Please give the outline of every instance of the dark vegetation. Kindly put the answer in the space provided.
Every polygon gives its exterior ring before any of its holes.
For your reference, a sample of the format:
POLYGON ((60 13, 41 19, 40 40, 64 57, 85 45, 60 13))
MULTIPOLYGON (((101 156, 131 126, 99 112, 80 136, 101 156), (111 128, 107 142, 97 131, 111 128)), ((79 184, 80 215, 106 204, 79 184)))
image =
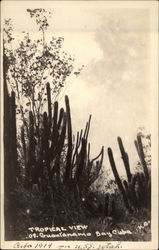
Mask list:
MULTIPOLYGON (((38 9, 33 11, 28 10, 32 17, 36 17, 36 21, 43 36, 41 43, 43 49, 40 56, 35 58, 37 51, 34 51, 32 55, 27 56, 26 49, 28 45, 30 49, 39 45, 34 42, 34 46, 25 36, 26 45, 22 42, 16 52, 16 54, 19 50, 17 65, 15 55, 7 47, 4 42, 3 68, 4 70, 4 181, 5 199, 4 203, 5 209, 5 236, 6 240, 25 240, 28 236, 28 228, 33 227, 55 227, 84 224, 89 226, 89 232, 93 233, 91 239, 98 240, 94 235, 95 231, 111 231, 115 229, 120 230, 129 230, 134 233, 130 235, 114 235, 112 240, 150 240, 150 225, 146 228, 136 231, 137 226, 151 219, 151 176, 141 134, 138 134, 135 143, 140 162, 137 164, 141 167, 133 175, 131 171, 128 154, 125 150, 121 137, 117 138, 121 155, 128 179, 123 179, 119 176, 112 149, 108 147, 108 155, 111 168, 115 178, 114 182, 117 186, 115 192, 111 194, 107 192, 101 193, 98 189, 94 191, 92 186, 99 176, 102 166, 104 154, 104 147, 102 147, 98 156, 92 159, 90 157, 90 144, 88 140, 91 120, 91 115, 90 115, 85 127, 79 131, 75 138, 72 127, 71 109, 68 96, 65 96, 65 108, 59 108, 59 101, 53 101, 64 85, 65 79, 71 74, 70 66, 67 60, 63 62, 59 55, 59 47, 55 49, 55 45, 59 44, 59 41, 53 45, 55 50, 51 53, 45 41, 45 31, 48 25, 44 10, 38 9), (55 60, 58 65, 58 73, 54 77, 53 82, 46 81, 44 72, 55 60), (39 65, 40 68, 34 67, 35 75, 31 75, 32 66, 30 65, 26 72, 26 65, 29 65, 28 61, 32 61, 32 64, 39 65), (44 22, 37 21, 42 11, 44 22), (19 59, 21 62, 21 72, 18 65, 19 59), (8 86, 11 85, 11 92, 9 95, 8 86), (25 112, 25 106, 30 107, 25 112), (17 124, 18 118, 22 123, 17 124), (14 81, 10 81, 13 77, 14 81)), ((5 30, 10 44, 12 39, 10 25, 9 28, 5 30)), ((99 240, 110 240, 108 236, 101 236, 99 240)), ((55 67, 51 72, 55 73, 55 67)), ((76 239, 84 239, 79 237, 76 239)), ((73 70, 72 63, 71 68, 73 70)))

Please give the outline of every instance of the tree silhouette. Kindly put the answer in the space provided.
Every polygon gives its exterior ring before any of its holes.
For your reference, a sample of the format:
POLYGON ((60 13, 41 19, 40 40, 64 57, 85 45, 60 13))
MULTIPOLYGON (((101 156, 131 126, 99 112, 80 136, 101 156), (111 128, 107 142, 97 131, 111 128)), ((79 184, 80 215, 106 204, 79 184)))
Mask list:
POLYGON ((28 32, 24 32, 24 36, 15 48, 12 43, 14 39, 11 19, 5 20, 4 29, 4 53, 7 59, 8 66, 7 75, 7 82, 11 89, 15 91, 16 95, 17 112, 21 117, 27 133, 27 118, 29 114, 29 110, 33 112, 33 118, 37 129, 39 130, 40 123, 42 118, 42 113, 46 108, 47 94, 46 87, 48 83, 50 84, 52 100, 51 99, 52 104, 58 98, 61 91, 67 84, 67 78, 73 76, 77 76, 77 71, 79 75, 82 68, 78 69, 74 69, 74 64, 75 58, 63 51, 62 48, 64 37, 53 37, 48 41, 46 41, 46 32, 49 26, 49 19, 52 15, 52 12, 44 9, 27 9, 27 11, 30 15, 31 18, 35 20, 39 30, 38 38, 32 40, 31 36, 28 32))

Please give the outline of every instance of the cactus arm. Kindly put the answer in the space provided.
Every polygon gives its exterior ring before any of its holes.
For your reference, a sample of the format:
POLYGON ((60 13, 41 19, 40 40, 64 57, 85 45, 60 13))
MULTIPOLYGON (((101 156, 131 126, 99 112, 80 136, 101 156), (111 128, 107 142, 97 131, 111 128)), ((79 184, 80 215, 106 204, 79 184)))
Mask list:
POLYGON ((143 168, 146 179, 148 180, 149 178, 148 170, 147 165, 145 159, 144 151, 143 150, 143 146, 141 138, 142 137, 138 135, 137 138, 137 143, 138 147, 137 145, 138 150, 137 150, 141 163, 141 164, 143 168))
POLYGON ((139 156, 139 150, 137 140, 134 141, 134 143, 138 154, 139 156))
POLYGON ((15 176, 19 177, 19 171, 20 171, 18 167, 18 163, 17 148, 17 136, 16 119, 16 107, 15 98, 15 94, 12 90, 11 95, 11 100, 10 98, 11 102, 11 137, 12 147, 12 151, 13 155, 11 156, 14 158, 12 158, 14 166, 15 176))
POLYGON ((47 88, 46 86, 47 92, 48 106, 49 121, 49 128, 51 128, 52 119, 52 115, 51 100, 51 94, 50 85, 51 84, 47 83, 47 88))
POLYGON ((86 153, 86 146, 87 144, 85 139, 83 137, 82 139, 82 143, 81 150, 78 157, 79 162, 77 164, 77 169, 75 177, 76 181, 78 182, 79 179, 81 175, 84 168, 86 153))
POLYGON ((65 138, 66 132, 66 126, 67 122, 66 118, 66 114, 64 114, 63 125, 59 140, 59 141, 58 145, 59 143, 57 154, 61 154, 62 149, 64 145, 65 138))
POLYGON ((75 159, 76 158, 78 153, 78 150, 79 146, 78 148, 79 142, 79 132, 77 132, 76 146, 75 147, 74 153, 72 159, 71 167, 73 168, 74 167, 74 163, 75 159))
POLYGON ((28 153, 28 159, 27 163, 26 176, 26 183, 28 183, 28 178, 32 177, 30 176, 31 174, 31 169, 34 159, 35 148, 34 129, 34 120, 32 111, 30 111, 29 114, 29 138, 28 153))
POLYGON ((90 114, 89 118, 86 128, 85 135, 84 137, 87 141, 88 137, 90 128, 91 117, 92 117, 90 114))
POLYGON ((103 146, 99 154, 100 155, 98 155, 94 158, 90 161, 93 162, 97 160, 100 156, 101 155, 103 154, 104 147, 103 149, 103 146))
POLYGON ((130 171, 129 159, 128 155, 125 151, 122 140, 119 136, 118 138, 117 138, 120 150, 122 156, 122 160, 123 160, 127 176, 128 182, 131 182, 131 179, 132 175, 130 171))
POLYGON ((70 178, 71 163, 72 157, 72 146, 73 148, 72 141, 72 131, 71 114, 70 109, 69 100, 68 96, 65 96, 66 114, 67 112, 67 129, 68 143, 68 147, 66 159, 66 166, 65 177, 65 181, 68 182, 70 178))
POLYGON ((87 158, 87 166, 89 164, 90 160, 90 143, 88 143, 88 147, 87 158))
POLYGON ((26 145, 24 133, 24 126, 22 126, 21 129, 21 138, 23 149, 24 156, 24 160, 25 168, 26 168, 27 161, 26 156, 26 145))
POLYGON ((88 138, 89 131, 90 129, 91 115, 89 117, 88 123, 87 121, 86 125, 83 138, 87 140, 88 138))
POLYGON ((78 149, 79 147, 82 139, 83 131, 81 128, 80 135, 78 145, 78 149))
POLYGON ((58 138, 58 132, 57 125, 58 109, 58 102, 55 102, 54 105, 54 112, 53 121, 53 125, 51 139, 50 155, 51 160, 53 160, 54 156, 54 153, 56 146, 58 138))
POLYGON ((57 128, 58 127, 59 130, 61 125, 61 124, 64 114, 64 109, 62 108, 61 107, 60 112, 57 128))
POLYGON ((93 182, 97 179, 102 166, 104 155, 104 147, 102 147, 100 154, 99 153, 98 158, 96 156, 96 159, 99 159, 100 156, 101 158, 101 159, 96 161, 95 165, 96 163, 95 173, 94 171, 91 175, 91 170, 93 165, 93 161, 90 162, 90 165, 88 165, 89 171, 89 177, 88 186, 92 185, 93 182))
POLYGON ((121 181, 118 173, 117 170, 114 159, 113 154, 111 148, 108 148, 108 154, 111 167, 116 181, 120 191, 121 191, 123 198, 124 203, 126 208, 130 211, 130 206, 129 206, 126 194, 121 181))
POLYGON ((64 144, 66 132, 66 115, 64 115, 63 124, 62 130, 58 140, 57 145, 55 152, 55 166, 53 168, 52 173, 54 174, 56 171, 59 175, 60 171, 60 159, 63 147, 64 147, 64 144))

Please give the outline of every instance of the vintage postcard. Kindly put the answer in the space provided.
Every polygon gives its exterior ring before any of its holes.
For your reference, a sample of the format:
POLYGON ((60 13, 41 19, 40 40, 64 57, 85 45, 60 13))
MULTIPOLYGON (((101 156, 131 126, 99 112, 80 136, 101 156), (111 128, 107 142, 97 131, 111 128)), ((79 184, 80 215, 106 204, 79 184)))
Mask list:
POLYGON ((2 1, 1 6, 2 13, 1 22, 1 164, 1 249, 75 249, 79 250, 132 249, 157 249, 158 239, 158 40, 158 1, 2 1))

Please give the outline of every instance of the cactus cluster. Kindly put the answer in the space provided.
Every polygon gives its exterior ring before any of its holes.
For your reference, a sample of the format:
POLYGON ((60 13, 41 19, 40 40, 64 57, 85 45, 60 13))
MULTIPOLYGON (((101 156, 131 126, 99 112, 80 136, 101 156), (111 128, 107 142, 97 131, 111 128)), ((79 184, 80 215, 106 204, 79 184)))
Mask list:
MULTIPOLYGON (((74 211, 82 211, 82 196, 88 192, 90 186, 98 177, 102 165, 104 152, 103 146, 98 156, 91 160, 90 157, 90 143, 88 143, 88 137, 91 119, 91 114, 85 128, 85 129, 78 132, 75 140, 73 140, 72 123, 70 105, 68 96, 65 96, 65 111, 62 107, 59 111, 59 104, 56 100, 52 105, 51 100, 51 93, 49 83, 47 85, 48 112, 43 112, 43 118, 37 132, 37 128, 31 110, 29 113, 29 125, 28 132, 29 130, 28 138, 24 131, 24 127, 21 128, 21 138, 24 155, 25 169, 25 184, 27 188, 32 187, 32 185, 37 185, 40 192, 46 203, 50 204, 53 208, 53 214, 56 215, 59 206, 63 206, 69 210, 69 206, 71 206, 71 212, 74 205, 74 211), (67 202, 65 197, 69 197, 67 202)), ((70 214, 68 210, 66 214, 70 214)))
MULTIPOLYGON (((71 113, 70 105, 68 96, 65 96, 65 108, 59 108, 59 104, 56 100, 53 104, 51 101, 51 91, 48 83, 46 89, 48 105, 48 110, 42 114, 42 119, 36 119, 30 110, 27 123, 21 126, 21 143, 23 152, 25 169, 25 187, 29 190, 33 191, 32 187, 36 184, 36 190, 42 198, 47 209, 45 213, 50 216, 53 225, 62 223, 63 224, 71 223, 82 221, 84 215, 86 215, 82 199, 89 194, 90 187, 98 177, 102 165, 104 154, 104 146, 97 157, 90 159, 90 144, 88 141, 91 119, 91 114, 84 129, 78 130, 75 140, 73 135, 71 113), (40 121, 37 127, 36 120, 40 121), (29 127, 25 133, 26 125, 29 127)), ((111 167, 117 184, 122 196, 126 208, 131 212, 135 209, 139 209, 144 207, 151 208, 151 177, 146 162, 141 138, 138 134, 135 144, 143 171, 132 175, 130 168, 129 157, 123 145, 122 139, 119 136, 117 139, 123 162, 126 172, 127 180, 122 180, 119 176, 113 154, 112 149, 108 147, 108 155, 111 167)), ((8 93, 6 83, 4 80, 4 104, 5 108, 4 119, 4 142, 5 150, 4 154, 5 166, 5 193, 10 192, 16 188, 17 180, 20 180, 20 169, 18 164, 17 147, 16 109, 15 94, 12 90, 10 97, 8 93), (12 164, 10 164, 9 159, 12 159, 12 164)), ((116 217, 116 205, 114 200, 110 200, 107 194, 104 201, 98 209, 97 214, 104 217, 109 216, 116 217)), ((13 208, 13 199, 11 198, 12 202, 10 203, 13 208)))
POLYGON ((139 172, 134 174, 131 173, 130 169, 129 158, 127 153, 124 148, 122 140, 120 137, 117 138, 121 154, 122 159, 124 164, 127 176, 127 180, 122 181, 118 173, 116 165, 114 160, 113 153, 111 148, 108 148, 108 155, 111 167, 117 184, 119 189, 121 192, 125 206, 131 213, 134 209, 139 209, 144 207, 150 209, 151 205, 151 177, 146 163, 141 136, 137 135, 137 140, 135 140, 135 145, 143 168, 143 172, 139 172))
POLYGON ((16 114, 15 94, 12 90, 11 95, 10 97, 7 90, 7 87, 5 87, 5 95, 4 99, 5 103, 7 99, 7 105, 5 105, 4 120, 4 147, 5 145, 4 159, 6 168, 5 169, 5 180, 8 184, 9 185, 5 185, 11 190, 14 190, 16 186, 16 179, 18 178, 19 174, 19 170, 17 156, 17 141, 16 114))
MULTIPOLYGON (((7 237, 11 239, 13 239, 15 234, 14 229, 9 225, 13 225, 15 224, 15 220, 17 213, 16 205, 15 192, 17 186, 17 182, 20 173, 19 168, 17 152, 17 134, 16 117, 16 113, 15 94, 12 90, 11 95, 9 95, 6 81, 7 65, 4 69, 4 104, 4 157, 4 190, 5 198, 4 205, 5 215, 4 213, 5 219, 5 225, 7 237)), ((8 62, 6 62, 6 57, 4 55, 4 64, 8 62)))

